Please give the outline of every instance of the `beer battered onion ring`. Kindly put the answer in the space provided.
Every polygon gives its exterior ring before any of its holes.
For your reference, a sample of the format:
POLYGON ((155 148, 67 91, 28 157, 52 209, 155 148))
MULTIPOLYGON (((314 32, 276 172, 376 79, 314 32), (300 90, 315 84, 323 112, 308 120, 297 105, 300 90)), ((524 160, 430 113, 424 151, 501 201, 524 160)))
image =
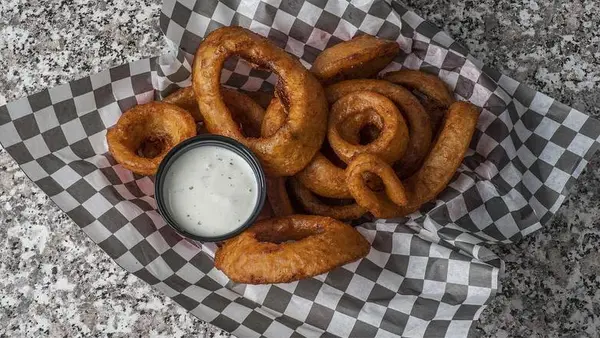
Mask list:
POLYGON ((126 168, 140 175, 154 175, 160 163, 164 157, 174 146, 188 138, 196 136, 196 125, 194 119, 187 111, 172 104, 160 102, 151 102, 149 103, 135 106, 121 115, 115 126, 109 129, 106 136, 109 150, 116 161, 126 168))
POLYGON ((214 31, 207 36, 196 52, 193 69, 193 87, 204 120, 209 132, 234 138, 249 147, 260 159, 267 173, 273 176, 290 176, 303 169, 318 151, 325 137, 327 116, 327 105, 322 87, 315 77, 295 58, 262 37, 246 29, 239 27, 224 27, 214 31), (280 77, 276 91, 288 116, 284 124, 271 137, 249 138, 244 136, 238 129, 231 112, 224 102, 220 87, 220 75, 226 58, 236 55, 253 63, 270 69, 280 77))
POLYGON ((357 163, 351 163, 349 167, 349 189, 357 202, 371 211, 378 213, 385 218, 405 216, 417 210, 424 204, 434 199, 447 186, 463 160, 476 127, 479 111, 475 106, 467 102, 460 101, 452 104, 447 113, 442 128, 432 149, 422 166, 417 172, 402 183, 404 191, 393 178, 389 177, 388 170, 381 163, 364 164, 369 162, 367 157, 357 158, 357 163), (360 183, 361 175, 365 172, 371 172, 381 177, 385 186, 387 196, 373 194, 368 192, 364 183, 360 183), (398 205, 395 212, 389 212, 389 199, 398 205), (386 206, 385 210, 379 210, 372 204, 378 199, 377 206, 386 206), (400 198, 401 194, 405 194, 407 202, 400 198))
POLYGON ((343 80, 359 78, 368 78, 376 75, 388 65, 398 54, 400 50, 399 45, 394 41, 387 40, 368 35, 360 35, 348 41, 341 42, 331 47, 327 48, 317 56, 312 66, 311 71, 322 83, 328 84, 343 80))
POLYGON ((291 191, 295 199, 304 210, 305 211, 312 214, 330 217, 342 220, 350 220, 358 218, 364 215, 368 210, 356 203, 344 205, 330 205, 322 201, 316 196, 296 178, 292 178, 290 184, 291 191))
POLYGON ((227 241, 216 251, 215 260, 215 267, 223 272, 234 282, 252 284, 286 283, 318 275, 366 256, 370 249, 369 243, 356 229, 342 222, 326 217, 303 215, 295 215, 287 217, 275 218, 258 222, 236 237, 227 241))

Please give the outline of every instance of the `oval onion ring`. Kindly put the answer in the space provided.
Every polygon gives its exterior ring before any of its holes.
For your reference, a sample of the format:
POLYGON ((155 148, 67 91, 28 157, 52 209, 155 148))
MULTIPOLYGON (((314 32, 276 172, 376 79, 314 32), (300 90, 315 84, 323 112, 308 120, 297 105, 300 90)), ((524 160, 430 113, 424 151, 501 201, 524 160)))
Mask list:
POLYGON ((298 60, 266 39, 246 29, 239 27, 223 27, 210 33, 197 50, 193 68, 193 86, 200 109, 208 130, 214 133, 234 138, 247 146, 256 153, 263 164, 267 173, 273 176, 287 176, 295 174, 306 166, 318 151, 324 139, 326 131, 327 105, 321 85, 313 75, 303 67, 298 60), (229 56, 239 56, 253 63, 270 69, 279 76, 279 80, 276 93, 288 115, 285 124, 270 137, 250 138, 244 136, 238 129, 230 111, 224 102, 220 87, 220 77, 224 62, 229 56))
POLYGON ((215 257, 215 267, 224 272, 233 282, 252 284, 286 283, 318 275, 366 256, 370 249, 369 243, 356 229, 342 222, 326 217, 303 215, 295 215, 287 217, 275 218, 258 222, 236 237, 227 241, 217 251, 215 257))
POLYGON ((359 78, 368 78, 376 75, 388 65, 398 54, 400 50, 399 46, 395 41, 387 40, 368 35, 360 35, 348 41, 341 42, 331 47, 327 48, 319 54, 313 63, 311 70, 322 83, 327 84, 343 80, 359 78))
POLYGON ((154 175, 160 163, 169 150, 182 141, 196 135, 196 124, 193 117, 187 111, 172 104, 161 102, 152 102, 135 106, 121 115, 115 126, 109 129, 106 136, 109 150, 117 162, 126 168, 140 175, 154 175))

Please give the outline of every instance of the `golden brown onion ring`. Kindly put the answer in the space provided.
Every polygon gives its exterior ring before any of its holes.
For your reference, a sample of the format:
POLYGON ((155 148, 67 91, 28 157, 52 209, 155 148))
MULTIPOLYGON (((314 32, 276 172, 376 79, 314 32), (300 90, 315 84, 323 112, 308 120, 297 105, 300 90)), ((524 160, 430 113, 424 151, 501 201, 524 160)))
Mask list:
POLYGON ((292 178, 290 184, 291 192, 295 199, 306 212, 311 214, 325 216, 343 220, 351 220, 359 218, 367 212, 366 209, 355 203, 344 205, 330 205, 323 202, 301 183, 299 180, 292 178))
POLYGON ((211 32, 201 44, 196 53, 193 70, 193 85, 199 106, 208 130, 214 133, 234 138, 249 147, 259 158, 263 164, 267 173, 273 176, 287 176, 295 174, 306 166, 318 151, 324 139, 326 131, 327 105, 321 85, 313 75, 305 69, 298 60, 259 35, 240 27, 224 27, 211 32), (285 124, 270 137, 248 138, 241 133, 223 99, 220 89, 220 74, 226 59, 234 55, 239 56, 251 62, 268 68, 278 75, 277 97, 281 100, 288 116, 285 124))
POLYGON ((381 218, 388 218, 393 217, 397 214, 399 206, 403 206, 408 203, 407 196, 403 186, 392 167, 388 163, 377 156, 365 153, 357 156, 349 165, 346 171, 348 180, 348 188, 356 201, 356 203, 363 207, 376 217, 381 218), (368 185, 364 177, 368 173, 373 174, 379 177, 383 183, 385 191, 377 192, 371 190, 368 185))
POLYGON ((403 182, 408 199, 408 205, 399 207, 396 217, 405 216, 419 209, 421 205, 432 200, 444 190, 456 172, 463 160, 476 127, 479 114, 478 108, 467 102, 460 101, 451 104, 436 142, 421 168, 413 175, 403 182))
POLYGON ((405 154, 409 139, 407 126, 403 117, 393 103, 383 95, 370 91, 356 91, 341 97, 331 107, 328 126, 328 142, 339 158, 348 163, 357 155, 363 153, 369 153, 377 155, 390 164, 398 160, 405 154), (371 143, 364 145, 358 144, 360 137, 358 131, 369 124, 377 126, 380 132, 377 138, 371 143), (348 120, 357 117, 355 123, 348 124, 348 120), (354 133, 350 140, 346 137, 354 133), (347 126, 355 126, 348 129, 347 126))
POLYGON ((215 267, 224 272, 233 282, 252 284, 286 283, 318 275, 366 256, 370 249, 369 243, 356 229, 342 222, 326 217, 303 215, 293 215, 287 217, 275 218, 258 222, 236 237, 225 242, 223 246, 218 249, 215 256, 215 267))
POLYGON ((410 139, 405 154, 397 163, 394 167, 399 169, 399 175, 403 178, 409 176, 417 170, 420 166, 430 149, 432 140, 432 130, 429 116, 417 98, 404 88, 386 81, 378 80, 368 80, 350 80, 337 83, 326 88, 326 94, 329 102, 334 102, 343 96, 356 91, 373 91, 385 96, 394 102, 408 122, 409 133, 410 139))
POLYGON ((121 115, 116 125, 108 130, 106 138, 110 152, 117 162, 126 168, 140 175, 154 175, 160 163, 169 150, 182 141, 196 135, 196 124, 193 117, 186 111, 172 104, 161 102, 152 102, 135 106, 121 115), (143 155, 152 157, 144 157, 139 153, 144 153, 143 155))
POLYGON ((388 65, 398 54, 400 50, 398 44, 394 41, 387 40, 368 35, 360 35, 348 41, 342 42, 326 49, 318 55, 313 64, 311 70, 323 84, 328 84, 343 80, 359 78, 368 78, 376 75, 388 65))

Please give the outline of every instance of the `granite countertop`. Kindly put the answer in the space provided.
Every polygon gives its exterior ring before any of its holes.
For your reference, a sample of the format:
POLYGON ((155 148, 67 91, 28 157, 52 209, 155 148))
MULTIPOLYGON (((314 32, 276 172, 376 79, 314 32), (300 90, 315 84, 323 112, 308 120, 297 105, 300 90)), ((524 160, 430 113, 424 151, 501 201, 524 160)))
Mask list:
MULTIPOLYGON (((180 307, 116 265, 27 178, 5 151, 0 148, 0 321, 0 336, 107 336, 228 336, 223 332, 189 315, 180 307)), ((405 2, 426 18, 441 26, 470 49, 475 56, 505 73, 582 111, 600 118, 600 2, 589 0, 525 0, 439 1, 414 0, 405 2)), ((506 260, 506 274, 501 292, 484 312, 476 330, 480 336, 505 337, 597 336, 600 329, 600 228, 600 162, 599 158, 589 165, 551 225, 516 244, 491 248, 506 260)), ((125 3, 110 0, 69 2, 60 0, 0 0, 0 104, 116 65, 166 52, 167 46, 158 28, 160 0, 132 0, 125 3)))

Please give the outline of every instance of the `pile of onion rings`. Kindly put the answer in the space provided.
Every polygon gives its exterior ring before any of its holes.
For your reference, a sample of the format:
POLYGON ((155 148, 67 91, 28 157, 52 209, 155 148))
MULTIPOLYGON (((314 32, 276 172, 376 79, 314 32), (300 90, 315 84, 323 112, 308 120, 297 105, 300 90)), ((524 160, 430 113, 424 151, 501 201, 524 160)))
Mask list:
POLYGON ((223 27, 209 34, 197 50, 193 66, 192 86, 179 90, 159 102, 137 106, 125 113, 107 135, 110 153, 125 167, 141 175, 153 175, 161 159, 176 144, 199 133, 212 133, 231 137, 246 145, 257 155, 267 174, 267 202, 255 224, 239 235, 223 243, 216 252, 215 265, 234 282, 255 284, 288 282, 317 275, 366 256, 370 245, 357 230, 337 220, 351 221, 368 215, 380 218, 402 217, 416 211, 443 191, 462 162, 477 124, 479 109, 467 102, 457 102, 443 81, 436 76, 416 70, 401 69, 378 76, 400 53, 397 42, 366 35, 359 36, 326 49, 317 57, 309 71, 295 58, 261 36, 239 27, 223 27), (232 56, 241 57, 254 67, 271 70, 279 78, 274 92, 243 92, 221 86, 220 74, 226 59, 232 56))

